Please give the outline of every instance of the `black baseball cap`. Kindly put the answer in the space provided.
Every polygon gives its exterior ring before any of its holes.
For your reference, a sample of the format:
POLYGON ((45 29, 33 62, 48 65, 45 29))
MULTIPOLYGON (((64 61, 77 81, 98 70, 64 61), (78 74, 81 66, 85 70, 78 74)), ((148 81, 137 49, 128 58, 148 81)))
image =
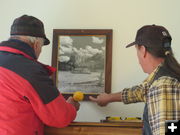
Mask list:
POLYGON ((154 24, 152 25, 146 25, 140 28, 137 32, 136 36, 135 41, 127 45, 126 48, 130 47, 134 45, 142 45, 146 47, 152 48, 153 47, 171 47, 171 40, 172 40, 171 36, 166 28, 162 26, 154 25, 154 24))
POLYGON ((10 35, 25 35, 29 36, 40 37, 45 39, 44 41, 44 45, 48 45, 50 43, 49 38, 48 40, 45 34, 44 27, 44 26, 42 21, 32 16, 24 15, 20 17, 15 19, 12 25, 11 24, 11 28, 10 35))

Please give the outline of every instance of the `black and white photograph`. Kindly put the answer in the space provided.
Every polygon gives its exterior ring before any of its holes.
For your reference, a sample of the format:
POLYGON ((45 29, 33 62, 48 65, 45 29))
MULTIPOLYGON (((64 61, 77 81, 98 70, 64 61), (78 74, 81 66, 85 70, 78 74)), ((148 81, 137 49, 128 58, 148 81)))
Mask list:
POLYGON ((57 85, 61 92, 73 92, 81 90, 85 93, 98 93, 103 92, 104 88, 104 76, 105 62, 106 36, 59 36, 59 45, 58 66, 58 83, 57 85))
POLYGON ((56 76, 54 77, 56 85, 60 92, 64 94, 72 94, 73 92, 80 91, 86 94, 96 94, 110 91, 111 79, 111 61, 112 43, 111 45, 112 37, 111 30, 61 30, 57 29, 59 30, 54 30, 53 52, 53 56, 52 65, 57 68, 56 76), (108 74, 108 78, 107 75, 105 75, 108 74))

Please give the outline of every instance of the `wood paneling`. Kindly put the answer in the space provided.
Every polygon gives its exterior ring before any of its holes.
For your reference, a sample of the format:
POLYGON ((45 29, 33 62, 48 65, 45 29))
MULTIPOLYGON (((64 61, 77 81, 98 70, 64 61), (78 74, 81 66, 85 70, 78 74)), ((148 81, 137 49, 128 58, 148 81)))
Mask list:
POLYGON ((101 123, 89 122, 91 123, 83 122, 75 122, 77 123, 73 123, 69 126, 64 128, 58 128, 46 127, 45 130, 45 135, 141 135, 142 133, 142 122, 125 122, 107 123, 101 123))

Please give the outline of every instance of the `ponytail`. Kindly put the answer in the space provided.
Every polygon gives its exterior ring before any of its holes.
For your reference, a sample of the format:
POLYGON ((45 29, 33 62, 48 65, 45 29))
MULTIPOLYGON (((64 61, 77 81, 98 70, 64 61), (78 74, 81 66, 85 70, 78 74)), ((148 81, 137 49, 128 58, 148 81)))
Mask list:
POLYGON ((172 50, 168 51, 166 51, 165 54, 164 64, 175 74, 179 77, 180 77, 180 65, 176 59, 175 58, 173 54, 172 50))

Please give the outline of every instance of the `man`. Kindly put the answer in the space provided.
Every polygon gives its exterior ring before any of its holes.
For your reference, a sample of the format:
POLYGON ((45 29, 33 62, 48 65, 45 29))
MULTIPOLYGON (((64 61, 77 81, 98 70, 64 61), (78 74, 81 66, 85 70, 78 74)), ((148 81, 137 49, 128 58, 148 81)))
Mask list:
POLYGON ((144 114, 143 117, 144 125, 143 130, 143 134, 148 135, 165 135, 165 120, 180 120, 180 66, 174 57, 171 47, 171 37, 168 31, 164 27, 155 25, 146 25, 139 29, 136 36, 135 42, 128 45, 125 47, 129 47, 135 45, 139 62, 144 72, 149 74, 148 78, 139 85, 134 86, 130 88, 125 88, 122 92, 110 94, 105 93, 101 94, 96 98, 90 97, 91 100, 95 102, 101 106, 104 106, 111 102, 123 102, 126 104, 138 102, 145 102, 144 114))
POLYGON ((76 116, 76 112, 79 108, 79 103, 74 101, 71 97, 66 101, 55 86, 49 76, 55 71, 51 66, 44 65, 37 61, 41 51, 42 46, 50 43, 45 35, 43 23, 38 19, 32 16, 24 15, 20 17, 15 19, 11 27, 11 36, 8 41, 4 41, 0 43, 0 135, 43 135, 43 124, 55 127, 64 127, 74 120, 76 116))

